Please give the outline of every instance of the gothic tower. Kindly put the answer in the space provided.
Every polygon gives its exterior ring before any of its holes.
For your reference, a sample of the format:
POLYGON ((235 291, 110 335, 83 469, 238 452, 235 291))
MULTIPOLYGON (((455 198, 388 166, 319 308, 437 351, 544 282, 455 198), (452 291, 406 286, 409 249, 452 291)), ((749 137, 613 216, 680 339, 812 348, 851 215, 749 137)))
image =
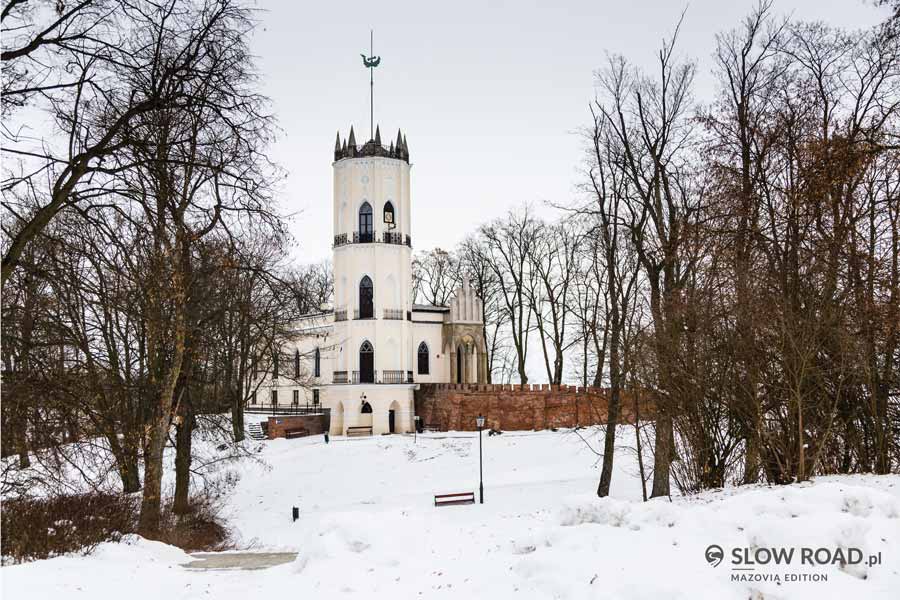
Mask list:
POLYGON ((358 147, 352 126, 348 138, 342 141, 339 133, 335 144, 333 168, 333 258, 335 294, 334 340, 338 346, 334 361, 334 383, 332 404, 344 413, 344 427, 374 425, 377 430, 410 431, 412 426, 412 392, 413 366, 412 339, 410 173, 409 153, 405 137, 398 131, 396 140, 384 147, 379 128, 372 139, 358 147))

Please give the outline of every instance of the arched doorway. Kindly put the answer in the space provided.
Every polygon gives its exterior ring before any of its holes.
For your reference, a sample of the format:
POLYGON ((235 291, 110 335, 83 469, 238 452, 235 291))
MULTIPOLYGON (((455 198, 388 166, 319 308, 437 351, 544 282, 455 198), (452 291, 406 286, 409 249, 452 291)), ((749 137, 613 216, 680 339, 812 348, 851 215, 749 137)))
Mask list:
POLYGON ((391 403, 388 412, 388 432, 394 434, 397 430, 397 423, 400 416, 400 406, 396 400, 391 403))
POLYGON ((367 340, 362 343, 359 352, 359 383, 374 383, 374 348, 370 342, 367 340))
POLYGON ((373 411, 371 406, 366 400, 362 400, 360 408, 360 413, 358 417, 358 426, 366 426, 371 427, 373 422, 373 411))
POLYGON ((359 219, 358 223, 359 229, 359 243, 370 243, 374 241, 373 228, 373 213, 371 205, 367 202, 364 202, 359 210, 359 219))
POLYGON ((368 276, 364 276, 359 285, 359 319, 370 319, 374 317, 374 295, 373 282, 368 276))

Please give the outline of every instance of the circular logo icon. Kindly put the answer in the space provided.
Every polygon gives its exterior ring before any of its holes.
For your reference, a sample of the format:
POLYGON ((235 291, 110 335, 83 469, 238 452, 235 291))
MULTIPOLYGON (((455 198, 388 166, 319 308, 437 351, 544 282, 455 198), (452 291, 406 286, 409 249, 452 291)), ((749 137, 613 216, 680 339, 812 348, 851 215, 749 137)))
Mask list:
POLYGON ((707 561, 711 566, 716 567, 721 563, 724 556, 724 552, 721 546, 714 544, 709 546, 708 546, 705 552, 705 557, 707 561))

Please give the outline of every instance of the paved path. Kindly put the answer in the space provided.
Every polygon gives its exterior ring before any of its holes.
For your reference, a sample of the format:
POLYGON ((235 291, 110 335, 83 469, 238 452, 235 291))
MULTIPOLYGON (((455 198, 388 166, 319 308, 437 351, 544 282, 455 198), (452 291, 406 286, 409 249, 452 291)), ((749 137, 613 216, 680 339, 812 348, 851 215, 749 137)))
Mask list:
POLYGON ((263 569, 292 562, 296 559, 297 552, 229 552, 225 553, 195 553, 190 555, 197 560, 182 565, 185 569, 207 570, 252 570, 263 569))

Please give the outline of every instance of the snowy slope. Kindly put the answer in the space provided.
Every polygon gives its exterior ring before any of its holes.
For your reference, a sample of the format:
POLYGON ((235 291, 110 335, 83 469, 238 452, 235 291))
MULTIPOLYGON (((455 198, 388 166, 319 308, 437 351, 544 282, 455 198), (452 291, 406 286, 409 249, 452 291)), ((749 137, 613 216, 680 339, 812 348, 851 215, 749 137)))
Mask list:
MULTIPOLYGON (((178 566, 189 559, 179 550, 136 538, 128 544, 107 544, 90 557, 64 557, 0 569, 4 598, 168 599, 213 597, 219 600, 278 595, 300 598, 706 598, 900 598, 900 477, 828 477, 800 486, 769 488, 760 486, 705 493, 695 497, 642 503, 633 454, 624 449, 617 457, 612 498, 600 500, 592 495, 600 472, 596 457, 572 431, 503 434, 484 438, 485 505, 433 508, 435 493, 478 491, 478 439, 471 433, 440 434, 336 440, 326 446, 322 439, 282 440, 262 444, 261 461, 240 463, 240 480, 226 510, 242 546, 268 550, 297 550, 297 562, 263 571, 223 572, 189 572, 178 566), (729 563, 711 567, 703 556, 710 543, 728 549, 741 546, 856 546, 868 554, 882 552, 883 564, 872 566, 759 567, 758 574, 811 573, 828 575, 828 582, 732 582, 729 563), (291 506, 300 506, 301 520, 291 523, 291 506)), ((629 431, 623 432, 622 446, 629 446, 629 431)))

